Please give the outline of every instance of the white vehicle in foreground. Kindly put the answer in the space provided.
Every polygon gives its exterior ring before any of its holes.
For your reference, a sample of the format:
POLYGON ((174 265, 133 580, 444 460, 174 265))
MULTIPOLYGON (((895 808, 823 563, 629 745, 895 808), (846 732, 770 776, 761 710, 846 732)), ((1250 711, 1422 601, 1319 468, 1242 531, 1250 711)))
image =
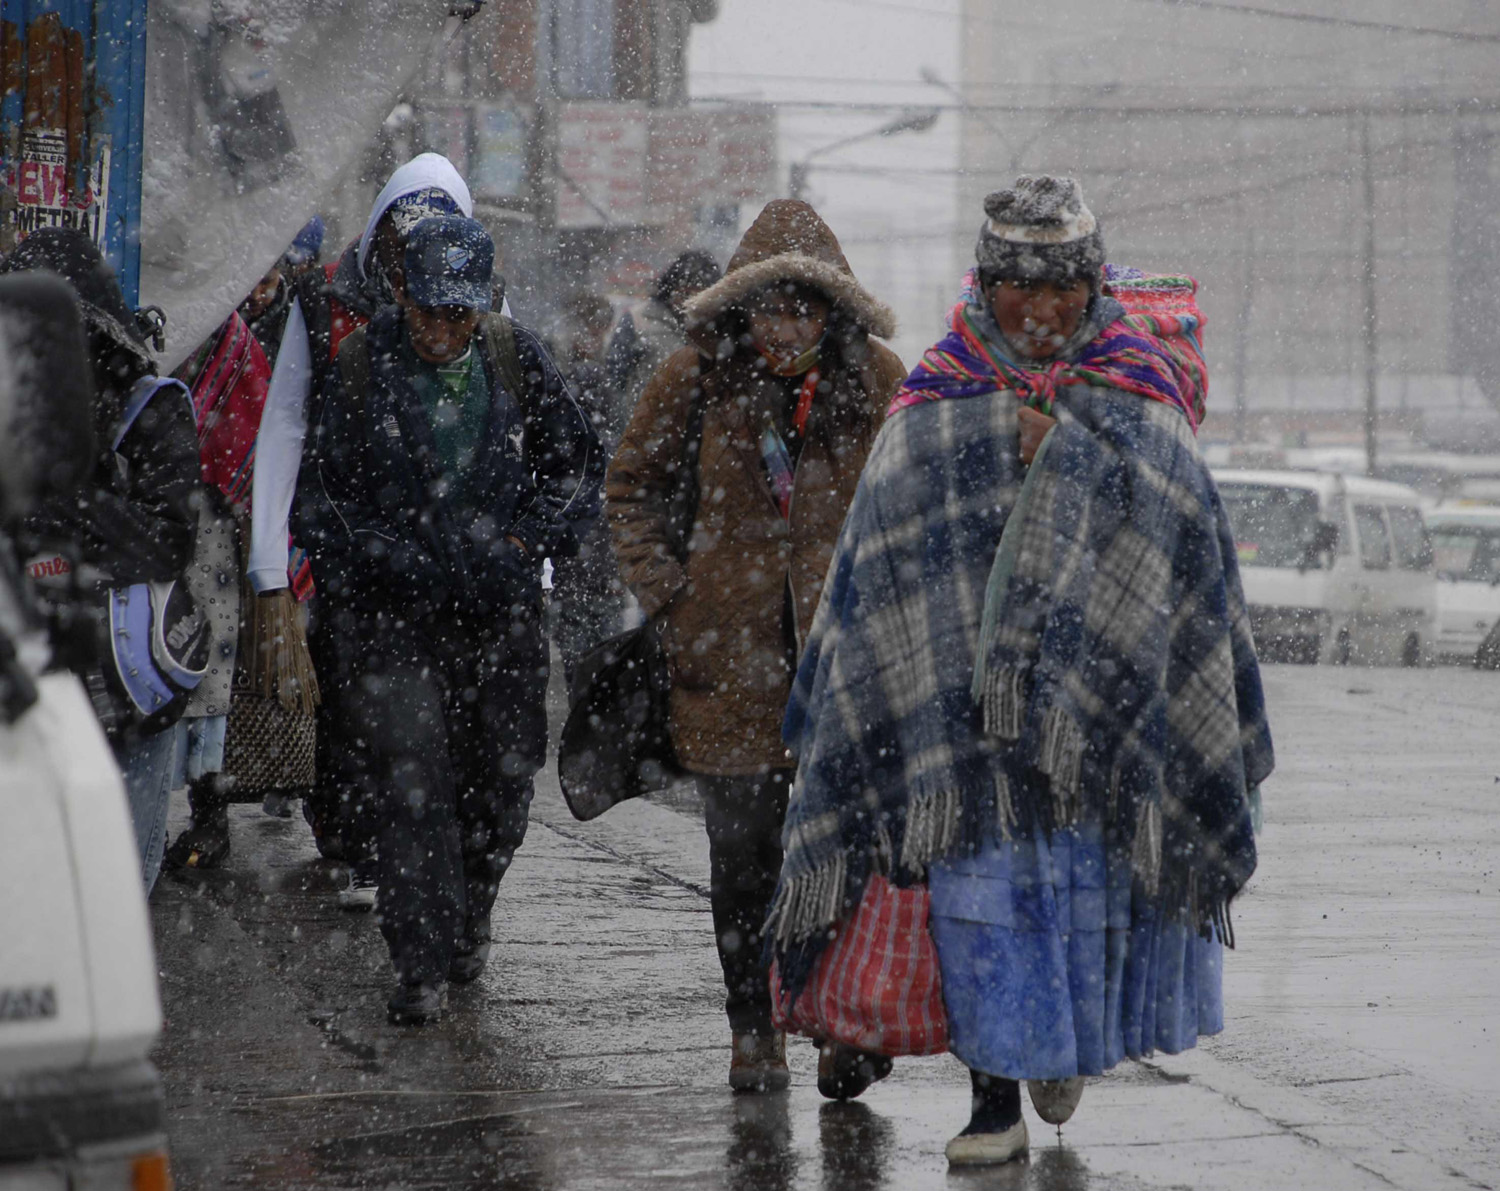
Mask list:
POLYGON ((22 573, 7 533, 42 493, 66 492, 93 460, 91 393, 81 322, 70 290, 55 277, 18 275, 0 278, 0 907, 0 1191, 169 1191, 161 1081, 147 1057, 162 1027, 154 951, 135 840, 121 777, 84 686, 72 673, 46 673, 49 645, 29 614, 22 573))
POLYGON ((1436 629, 1436 594, 1431 547, 1417 492, 1404 486, 1356 477, 1314 472, 1218 469, 1213 473, 1236 536, 1238 559, 1257 646, 1266 659, 1311 662, 1420 665, 1427 658, 1436 629))
POLYGON ((1438 630, 1433 651, 1444 658, 1474 663, 1480 646, 1500 619, 1500 506, 1440 507, 1426 515, 1433 542, 1438 589, 1438 630))

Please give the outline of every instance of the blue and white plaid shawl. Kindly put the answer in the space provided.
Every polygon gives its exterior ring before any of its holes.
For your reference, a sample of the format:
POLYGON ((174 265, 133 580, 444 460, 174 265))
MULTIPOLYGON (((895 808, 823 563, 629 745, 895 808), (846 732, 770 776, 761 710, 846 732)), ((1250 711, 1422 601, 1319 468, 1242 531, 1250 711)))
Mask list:
POLYGON ((1171 407, 1107 389, 1072 389, 1058 395, 1059 422, 1028 477, 1018 461, 1016 399, 1005 393, 915 405, 888 420, 875 444, 841 534, 788 706, 783 735, 800 763, 784 832, 786 857, 768 928, 788 990, 796 989, 831 927, 857 904, 872 866, 904 885, 922 881, 935 858, 972 851, 989 839, 1092 820, 1132 849, 1138 890, 1167 914, 1228 935, 1227 905, 1256 865, 1247 794, 1273 766, 1261 687, 1227 519, 1185 417, 1171 407))

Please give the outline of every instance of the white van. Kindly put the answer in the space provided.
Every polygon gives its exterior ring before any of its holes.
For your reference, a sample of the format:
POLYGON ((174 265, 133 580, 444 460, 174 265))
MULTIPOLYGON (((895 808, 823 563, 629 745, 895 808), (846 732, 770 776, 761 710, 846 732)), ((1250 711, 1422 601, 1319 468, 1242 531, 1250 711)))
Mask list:
POLYGON ((0 1191, 169 1191, 162 1084, 148 1057, 162 1027, 155 958, 140 865, 121 775, 83 684, 70 673, 49 673, 47 637, 31 615, 27 588, 6 529, 20 522, 39 496, 67 490, 93 460, 91 392, 82 322, 71 290, 49 274, 0 277, 0 536, 0 937, 0 1191))
POLYGON ((1438 590, 1438 627, 1433 652, 1446 659, 1474 663, 1479 646, 1500 619, 1500 506, 1441 507, 1426 514, 1433 543, 1438 590))
POLYGON ((1218 469, 1213 473, 1236 536, 1238 559, 1258 650, 1269 660, 1347 663, 1420 665, 1428 656, 1436 630, 1436 592, 1431 547, 1417 491, 1392 483, 1318 472, 1218 469))

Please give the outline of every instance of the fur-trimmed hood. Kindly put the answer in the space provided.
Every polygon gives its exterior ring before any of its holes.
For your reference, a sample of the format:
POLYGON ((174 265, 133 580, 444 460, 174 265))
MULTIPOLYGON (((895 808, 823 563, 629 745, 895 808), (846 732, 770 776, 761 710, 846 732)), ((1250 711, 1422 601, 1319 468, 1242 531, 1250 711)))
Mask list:
POLYGON ((691 298, 684 306, 685 329, 689 337, 702 344, 703 334, 720 314, 739 305, 753 293, 776 282, 794 281, 818 288, 848 317, 874 337, 890 338, 896 330, 895 312, 858 283, 833 232, 811 206, 798 200, 781 199, 769 203, 746 232, 729 263, 724 278, 691 298))

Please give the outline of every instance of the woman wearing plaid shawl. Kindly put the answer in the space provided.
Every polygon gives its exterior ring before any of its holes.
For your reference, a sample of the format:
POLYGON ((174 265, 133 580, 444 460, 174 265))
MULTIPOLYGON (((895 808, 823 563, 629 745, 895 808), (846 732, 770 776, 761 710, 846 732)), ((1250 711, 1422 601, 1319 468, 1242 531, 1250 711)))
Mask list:
POLYGON ((1259 678, 1228 522, 1194 440, 1206 387, 1193 282, 1106 267, 1100 230, 1071 178, 1024 178, 988 197, 977 262, 945 337, 929 351, 895 400, 852 501, 796 678, 783 732, 799 764, 785 831, 786 858, 769 922, 784 999, 805 988, 832 928, 855 912, 871 873, 928 889, 951 1050, 972 1070, 973 1119, 947 1146, 952 1166, 1003 1163, 1028 1149, 1018 1082, 1025 1079, 1040 1117, 1060 1126, 1078 1106, 1083 1078, 1158 1048, 1174 1054, 1222 1028, 1221 946, 1232 943, 1228 907, 1256 866, 1248 799, 1273 764, 1259 678))

